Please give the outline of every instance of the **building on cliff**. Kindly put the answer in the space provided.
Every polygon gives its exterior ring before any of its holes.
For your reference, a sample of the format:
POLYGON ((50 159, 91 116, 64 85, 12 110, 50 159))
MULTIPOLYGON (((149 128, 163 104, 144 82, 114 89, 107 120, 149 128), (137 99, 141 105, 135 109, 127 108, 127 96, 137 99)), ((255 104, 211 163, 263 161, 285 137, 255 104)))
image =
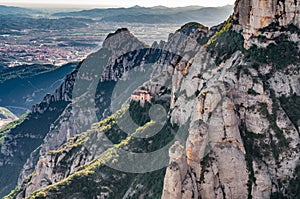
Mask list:
POLYGON ((134 101, 139 101, 141 106, 144 106, 145 102, 150 102, 153 97, 153 96, 149 91, 145 90, 139 90, 135 92, 131 95, 131 100, 134 101))

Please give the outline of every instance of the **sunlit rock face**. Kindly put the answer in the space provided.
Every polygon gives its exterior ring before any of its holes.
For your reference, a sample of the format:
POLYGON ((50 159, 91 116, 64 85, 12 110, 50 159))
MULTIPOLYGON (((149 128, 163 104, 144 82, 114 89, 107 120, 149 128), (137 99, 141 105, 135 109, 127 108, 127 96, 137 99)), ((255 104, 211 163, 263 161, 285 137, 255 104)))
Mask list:
MULTIPOLYGON (((298 178, 296 172, 299 168, 299 124, 283 116, 291 113, 284 108, 286 102, 283 98, 299 99, 299 89, 294 78, 299 77, 298 60, 294 64, 284 63, 281 69, 276 67, 276 63, 271 60, 266 63, 259 63, 255 68, 244 55, 253 49, 247 50, 253 46, 258 46, 259 50, 273 50, 274 55, 281 55, 282 50, 274 50, 274 46, 280 44, 280 37, 287 39, 287 43, 299 46, 299 21, 299 1, 245 0, 240 0, 236 2, 233 18, 233 30, 243 35, 245 51, 233 53, 231 57, 225 60, 220 64, 214 64, 215 58, 203 47, 194 51, 198 51, 193 58, 193 63, 189 68, 188 74, 184 76, 180 73, 175 71, 172 77, 173 87, 172 93, 177 93, 172 102, 171 122, 181 125, 190 120, 185 149, 188 171, 183 179, 179 171, 171 162, 165 176, 165 190, 173 190, 172 195, 163 194, 162 199, 170 199, 174 196, 184 198, 203 198, 207 199, 224 198, 254 198, 258 199, 277 197, 295 197, 294 183, 288 183, 281 185, 288 173, 291 182, 298 178), (170 181, 175 177, 177 175, 176 184, 172 189, 170 181), (266 143, 271 144, 275 140, 276 144, 271 147, 266 143), (266 75, 271 75, 267 78, 258 78, 266 75), (257 38, 266 37, 263 41, 257 38), (192 97, 195 92, 198 97, 192 97), (286 72, 292 70, 293 74, 286 72), (245 70, 239 69, 245 66, 245 70), (181 185, 177 184, 181 179, 181 185), (263 109, 270 112, 264 112, 263 109)), ((222 45, 228 45, 229 41, 216 45, 222 49, 222 45)), ((299 54, 299 48, 290 54, 299 54)))
POLYGON ((291 24, 300 27, 300 5, 299 1, 295 0, 238 0, 235 5, 234 14, 234 19, 238 21, 238 24, 242 27, 245 40, 245 47, 250 47, 251 43, 250 41, 252 37, 256 37, 260 34, 262 29, 274 23, 280 26, 286 27, 291 24))

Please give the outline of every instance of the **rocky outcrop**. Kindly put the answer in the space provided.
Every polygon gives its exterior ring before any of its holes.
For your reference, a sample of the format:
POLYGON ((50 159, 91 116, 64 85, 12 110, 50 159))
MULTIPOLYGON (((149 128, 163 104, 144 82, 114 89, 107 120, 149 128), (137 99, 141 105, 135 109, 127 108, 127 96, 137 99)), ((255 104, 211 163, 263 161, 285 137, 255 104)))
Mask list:
MULTIPOLYGON (((187 93, 176 100, 172 116, 177 118, 175 121, 181 124, 185 123, 187 119, 182 117, 178 117, 177 109, 182 109, 187 110, 191 99, 198 109, 192 108, 188 116, 191 120, 186 146, 187 163, 190 169, 188 175, 186 175, 187 181, 190 187, 196 187, 189 191, 193 193, 190 198, 198 198, 194 195, 198 195, 204 198, 222 198, 228 196, 231 198, 242 198, 247 197, 247 186, 248 178, 247 165, 245 159, 245 151, 238 126, 239 122, 234 110, 235 106, 232 100, 229 98, 232 94, 232 90, 225 87, 224 83, 226 75, 225 71, 231 69, 233 60, 238 64, 240 55, 236 54, 233 58, 224 64, 219 72, 212 70, 203 70, 207 65, 199 60, 196 66, 195 63, 190 69, 191 77, 188 75, 183 81, 179 88, 179 93, 187 93), (202 68, 203 80, 191 80, 197 73, 193 70, 198 70, 199 64, 202 68), (197 93, 196 90, 200 90, 199 96, 193 97, 189 97, 188 93, 197 93), (198 84, 191 85, 190 81, 198 81, 198 84), (185 86, 186 82, 191 86, 185 86), (181 102, 182 97, 186 98, 181 102), (205 158, 207 162, 202 162, 205 158), (241 171, 237 175, 236 171, 241 171), (209 155, 209 161, 207 160, 209 155)), ((168 174, 172 175, 167 172, 165 178, 168 179, 168 174)), ((179 192, 187 192, 185 189, 179 192)), ((171 197, 162 197, 166 199, 171 197)))
MULTIPOLYGON (((249 194, 254 198, 268 198, 273 194, 288 189, 288 185, 279 185, 283 181, 288 181, 299 164, 299 150, 296 146, 299 141, 299 136, 296 125, 284 131, 278 129, 286 129, 280 123, 291 123, 279 116, 286 113, 280 108, 274 110, 274 103, 279 103, 269 93, 275 91, 275 95, 281 96, 284 92, 280 88, 281 81, 274 82, 273 78, 284 75, 284 72, 277 71, 270 79, 271 90, 266 89, 263 82, 256 79, 260 71, 251 68, 251 74, 238 73, 238 68, 244 65, 242 54, 236 53, 220 67, 215 66, 209 70, 201 73, 203 79, 193 80, 200 68, 205 68, 207 64, 194 62, 190 69, 189 73, 194 75, 187 75, 178 86, 178 93, 182 93, 175 101, 172 117, 173 122, 182 125, 191 120, 186 146, 187 165, 189 169, 185 179, 189 179, 182 183, 180 191, 180 185, 176 184, 177 188, 172 191, 173 195, 185 193, 194 193, 184 198, 196 198, 196 194, 204 198, 247 198, 249 194), (265 116, 261 109, 263 103, 267 109, 273 109, 277 114, 276 125, 269 118, 265 116), (274 142, 278 150, 275 154, 271 151, 264 153, 269 150, 266 144, 274 142), (200 90, 197 97, 191 97, 190 93, 196 93, 200 90), (290 173, 287 175, 279 175, 284 171, 290 173), (287 146, 281 146, 280 142, 284 142, 287 146), (189 187, 188 191, 182 187, 189 187), (288 168, 282 164, 290 165, 288 168), (258 138, 265 139, 264 142, 258 138), (250 93, 249 90, 256 90, 250 93), (197 184, 196 189, 193 183, 197 184), (276 153, 281 153, 278 157, 276 153), (177 189, 179 193, 174 193, 177 189)), ((174 175, 181 176, 172 163, 166 172, 165 182, 169 181, 174 175)), ((298 93, 298 89, 294 87, 297 83, 291 83, 292 92, 284 93, 288 97, 292 93, 298 93)), ((284 82, 291 82, 295 76, 291 76, 284 82)), ((163 199, 173 198, 163 193, 163 199)), ((169 186, 165 183, 167 189, 172 190, 169 186)), ((298 72, 294 71, 296 76, 298 72)))
MULTIPOLYGON (((292 120, 282 118, 288 113, 280 107, 279 98, 285 96, 284 98, 292 97, 293 93, 298 96, 299 89, 295 87, 298 83, 294 79, 299 73, 294 64, 298 65, 298 60, 293 64, 287 64, 279 70, 271 60, 268 64, 262 63, 255 67, 245 56, 243 52, 236 52, 219 64, 211 53, 205 49, 208 45, 197 49, 192 64, 189 68, 189 73, 185 75, 175 71, 172 77, 172 93, 177 93, 172 97, 173 103, 171 114, 171 121, 176 124, 183 125, 189 124, 189 130, 186 145, 186 152, 188 171, 181 185, 176 184, 176 189, 172 189, 165 183, 166 189, 172 191, 173 196, 181 195, 181 198, 228 198, 269 198, 273 196, 284 197, 295 197, 295 192, 283 191, 290 189, 291 185, 287 182, 297 178, 294 173, 299 165, 299 141, 299 126, 293 125, 285 129, 292 120), (276 148, 274 152, 271 148, 276 148)), ((260 35, 260 29, 269 25, 277 20, 276 16, 281 3, 277 4, 270 1, 260 1, 259 5, 252 1, 237 1, 235 16, 242 28, 245 40, 245 47, 250 47, 247 39, 260 35), (267 8, 275 11, 258 11, 267 8), (258 21, 264 17, 266 20, 258 21)), ((294 11, 283 14, 279 26, 286 26, 290 24, 298 25, 297 19, 290 17, 299 14, 299 1, 288 2, 295 7, 287 8, 294 11)), ((170 164, 165 176, 166 183, 175 176, 180 176, 174 164, 170 164)), ((289 29, 278 31, 275 35, 290 34, 289 29)), ((233 20, 233 30, 226 31, 239 31, 238 27, 233 20)), ((166 199, 172 197, 163 193, 162 198, 166 199)), ((258 46, 267 46, 265 42, 258 46)), ((299 42, 299 39, 291 42, 299 42)), ((283 52, 277 51, 278 55, 283 52)), ((298 49, 295 53, 300 53, 298 49)))
POLYGON ((299 28, 300 28, 300 5, 299 1, 289 0, 256 0, 252 1, 248 0, 238 0, 235 4, 234 19, 238 21, 238 24, 242 27, 243 33, 245 40, 245 47, 248 48, 252 45, 253 41, 253 37, 257 37, 262 34, 262 29, 265 28, 273 23, 279 26, 287 27, 287 26, 292 24, 299 28))
POLYGON ((168 198, 181 199, 182 197, 182 191, 181 193, 182 188, 182 184, 184 179, 187 172, 186 156, 185 154, 184 147, 178 142, 177 142, 170 148, 169 152, 170 158, 170 164, 166 172, 166 176, 168 176, 164 182, 164 188, 162 198, 168 198))
POLYGON ((102 146, 99 146, 99 142, 96 140, 104 140, 104 134, 101 133, 94 129, 81 136, 77 136, 70 140, 62 146, 57 150, 48 151, 42 156, 40 156, 37 162, 34 166, 34 170, 29 175, 25 176, 24 180, 19 183, 22 188, 22 194, 17 195, 16 198, 28 197, 35 191, 39 189, 58 182, 79 171, 82 166, 99 157, 101 153, 103 153, 106 148, 103 146, 104 142, 101 142, 102 146), (91 134, 95 138, 92 140, 87 137, 87 134, 91 134), (88 142, 84 144, 84 142, 88 142))

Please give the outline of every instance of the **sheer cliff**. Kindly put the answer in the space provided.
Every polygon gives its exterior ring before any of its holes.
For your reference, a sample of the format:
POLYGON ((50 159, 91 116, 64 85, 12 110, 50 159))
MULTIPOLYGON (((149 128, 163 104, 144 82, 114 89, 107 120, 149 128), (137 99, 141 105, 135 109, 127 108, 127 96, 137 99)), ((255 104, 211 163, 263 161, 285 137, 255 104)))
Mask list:
POLYGON ((238 25, 243 29, 243 33, 245 40, 245 47, 248 48, 255 40, 259 36, 265 36, 269 39, 278 36, 279 32, 274 31, 274 29, 271 31, 263 31, 263 29, 271 25, 280 27, 287 27, 293 25, 300 29, 300 14, 299 1, 289 0, 257 0, 253 1, 247 0, 238 0, 235 4, 234 19, 238 20, 238 25))
MULTIPOLYGON (((42 103, 34 107, 26 120, 8 132, 1 149, 1 171, 19 160, 16 173, 20 173, 18 185, 6 198, 159 198, 167 199, 218 198, 300 198, 299 172, 300 140, 299 135, 300 115, 299 34, 299 1, 276 1, 270 0, 260 1, 237 0, 233 15, 222 24, 209 28, 197 23, 188 23, 170 35, 168 41, 155 42, 151 47, 144 45, 125 29, 121 29, 108 36, 101 50, 90 56, 69 75, 56 94, 46 96, 42 103), (79 89, 79 98, 75 98, 76 81, 88 82, 98 78, 95 97, 97 121, 93 118, 83 92, 79 89), (142 104, 133 100, 127 100, 136 88, 149 91, 153 99, 142 104), (26 124, 34 124, 44 117, 50 119, 42 122, 46 125, 45 130, 34 129, 24 134, 23 130, 26 124), (85 103, 79 111, 88 113, 76 119, 77 116, 73 110, 79 100, 85 103), (79 71, 86 65, 93 66, 90 73, 79 71), (31 143, 30 149, 24 154, 20 147, 31 143), (158 116, 164 119, 164 124, 154 118, 158 116), (39 142, 30 143, 34 139, 37 134, 39 142), (96 70, 97 66, 103 69, 102 73, 96 70), (137 126, 131 125, 129 116, 137 126), (159 107, 154 113, 152 107, 159 107), (130 91, 133 82, 137 82, 130 91)), ((90 88, 90 83, 82 88, 90 88)), ((1 182, 6 178, 1 175, 1 182)), ((16 183, 18 174, 14 176, 16 183)))

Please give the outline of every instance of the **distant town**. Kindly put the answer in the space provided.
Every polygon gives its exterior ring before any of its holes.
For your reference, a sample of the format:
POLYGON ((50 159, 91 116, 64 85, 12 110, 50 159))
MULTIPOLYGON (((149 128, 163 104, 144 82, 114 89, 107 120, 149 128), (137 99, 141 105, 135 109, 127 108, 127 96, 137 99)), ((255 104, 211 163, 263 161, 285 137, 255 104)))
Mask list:
MULTIPOLYGON (((12 67, 27 64, 51 64, 59 66, 69 62, 78 61, 82 60, 89 54, 95 51, 101 47, 103 41, 110 32, 114 32, 117 28, 122 27, 122 24, 104 23, 95 23, 91 24, 87 24, 87 27, 74 30, 73 29, 57 30, 26 29, 21 31, 12 31, 8 34, 0 34, 0 62, 3 67, 12 67)), ((166 40, 168 35, 165 33, 175 31, 178 27, 173 24, 168 25, 168 24, 159 25, 155 24, 124 24, 124 27, 129 27, 129 30, 135 34, 140 39, 146 43, 150 44, 155 41, 166 40)))
POLYGON ((12 67, 21 65, 42 64, 50 64, 59 66, 69 62, 79 61, 83 59, 89 54, 97 50, 101 47, 103 41, 109 33, 113 32, 119 28, 127 27, 136 37, 150 46, 155 41, 168 40, 168 33, 172 33, 179 29, 183 24, 188 22, 197 21, 207 26, 211 26, 219 23, 223 21, 232 13, 233 6, 229 5, 221 7, 209 8, 198 6, 190 6, 178 8, 171 8, 160 6, 149 8, 137 6, 126 8, 94 9, 73 11, 63 9, 53 10, 42 9, 38 10, 0 5, 0 68, 12 67))

